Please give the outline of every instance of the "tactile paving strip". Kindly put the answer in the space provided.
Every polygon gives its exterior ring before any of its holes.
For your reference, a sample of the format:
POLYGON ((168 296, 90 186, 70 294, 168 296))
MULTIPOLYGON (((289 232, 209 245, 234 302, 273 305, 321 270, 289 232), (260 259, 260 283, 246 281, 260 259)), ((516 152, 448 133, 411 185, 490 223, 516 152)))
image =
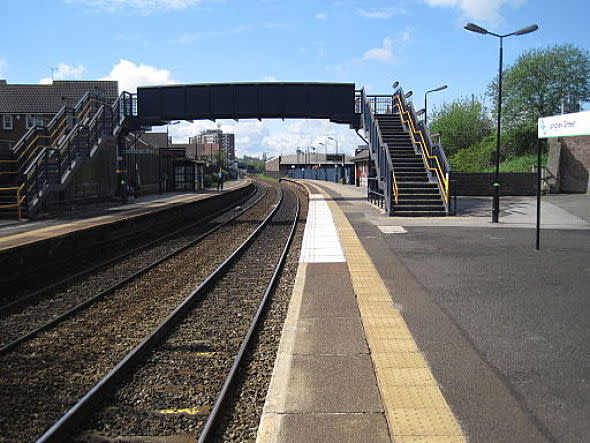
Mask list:
POLYGON ((343 212, 327 193, 322 192, 330 207, 344 252, 355 292, 367 340, 392 436, 398 442, 465 442, 466 440, 457 421, 445 400, 426 362, 422 356, 400 312, 394 307, 392 298, 355 232, 343 212))

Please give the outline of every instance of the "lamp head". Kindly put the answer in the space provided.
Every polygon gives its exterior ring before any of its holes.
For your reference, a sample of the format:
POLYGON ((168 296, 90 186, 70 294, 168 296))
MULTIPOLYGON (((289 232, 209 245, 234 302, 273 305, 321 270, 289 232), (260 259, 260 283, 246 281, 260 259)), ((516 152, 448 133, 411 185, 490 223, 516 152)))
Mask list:
POLYGON ((467 23, 463 28, 472 32, 483 34, 487 34, 490 32, 489 31, 473 23, 467 23))
POLYGON ((447 89, 448 86, 447 85, 442 85, 432 91, 434 92, 440 91, 446 89, 447 89))
POLYGON ((538 25, 534 24, 518 30, 512 33, 512 35, 518 35, 516 36, 527 34, 535 31, 539 29, 538 25))
POLYGON ((399 82, 397 81, 395 81, 392 86, 393 89, 397 89, 399 85, 399 82))
POLYGON ((411 91, 406 92, 404 95, 404 96, 406 99, 411 97, 413 93, 413 91, 409 90, 411 91))
POLYGON ((425 113, 426 112, 425 108, 423 108, 419 110, 416 112, 417 117, 418 116, 419 116, 425 113))

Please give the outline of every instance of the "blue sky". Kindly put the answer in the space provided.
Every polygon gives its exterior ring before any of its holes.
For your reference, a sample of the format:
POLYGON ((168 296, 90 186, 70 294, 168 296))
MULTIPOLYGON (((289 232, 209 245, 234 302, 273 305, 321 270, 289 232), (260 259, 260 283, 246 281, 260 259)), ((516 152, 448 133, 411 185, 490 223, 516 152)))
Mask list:
MULTIPOLYGON (((589 8, 587 0, 385 0, 368 1, 205 0, 34 0, 25 3, 4 1, 2 9, 0 76, 10 83, 36 83, 50 81, 52 67, 58 68, 54 73, 55 79, 86 79, 113 78, 119 80, 121 89, 134 90, 135 86, 150 84, 268 81, 305 81, 352 82, 372 93, 391 93, 391 83, 398 80, 406 90, 413 90, 417 109, 423 107, 423 91, 448 83, 449 89, 429 96, 429 104, 436 105, 462 96, 481 95, 498 69, 498 40, 492 37, 467 32, 462 27, 469 20, 500 33, 507 33, 536 22, 541 29, 533 34, 505 39, 505 62, 510 63, 523 51, 552 44, 571 43, 582 49, 590 49, 590 34, 587 22, 589 8)), ((360 141, 352 130, 324 121, 246 121, 219 121, 223 130, 236 132, 238 154, 278 154, 314 144, 321 150, 335 148, 327 136, 337 137, 341 148, 351 152, 360 141)), ((169 127, 175 141, 182 142, 202 128, 215 126, 213 122, 194 122, 169 127)))

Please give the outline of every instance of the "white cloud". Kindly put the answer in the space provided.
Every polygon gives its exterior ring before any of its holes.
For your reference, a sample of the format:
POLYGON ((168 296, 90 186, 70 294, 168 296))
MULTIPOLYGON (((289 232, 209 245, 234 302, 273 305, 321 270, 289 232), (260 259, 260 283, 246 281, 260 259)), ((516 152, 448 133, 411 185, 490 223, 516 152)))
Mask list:
POLYGON ((116 12, 125 9, 137 10, 144 13, 149 13, 158 10, 181 10, 202 2, 204 0, 64 0, 67 4, 77 3, 82 4, 94 9, 104 10, 110 12, 116 12))
POLYGON ((410 33, 408 31, 404 31, 400 33, 400 39, 403 41, 409 41, 410 39, 410 33))
POLYGON ((526 0, 422 0, 427 4, 431 6, 446 7, 454 7, 460 9, 466 18, 491 23, 498 23, 501 19, 500 11, 504 5, 509 5, 515 7, 520 6, 526 2, 526 0))
MULTIPOLYGON (((53 73, 53 80, 69 80, 80 79, 82 75, 86 70, 84 66, 80 64, 74 66, 68 65, 64 63, 59 63, 55 69, 53 73)), ((51 77, 42 78, 39 82, 41 84, 51 84, 52 82, 51 77)))
POLYGON ((112 69, 109 75, 102 80, 117 80, 119 85, 119 91, 135 92, 138 86, 149 85, 163 85, 176 83, 171 76, 171 71, 164 69, 159 69, 150 65, 136 64, 128 60, 122 59, 112 69))
POLYGON ((265 76, 262 81, 265 82, 278 82, 277 78, 276 78, 273 76, 265 76))
POLYGON ((361 8, 355 10, 356 14, 366 18, 375 19, 388 19, 396 15, 402 15, 407 13, 407 11, 403 9, 394 7, 388 7, 390 8, 378 9, 374 9, 368 10, 361 8))
POLYGON ((391 38, 388 37, 383 40, 383 46, 380 48, 375 48, 367 50, 363 55, 362 60, 367 61, 376 61, 384 63, 393 63, 394 59, 392 51, 393 46, 393 42, 391 38))
POLYGON ((324 13, 318 13, 314 15, 314 18, 320 20, 326 20, 328 17, 328 15, 324 13))
MULTIPOLYGON (((318 152, 323 153, 327 147, 328 152, 335 152, 335 143, 327 137, 332 136, 338 139, 339 151, 352 154, 357 145, 364 143, 356 134, 345 125, 331 123, 327 120, 311 120, 298 119, 288 120, 284 122, 276 119, 268 119, 261 121, 249 119, 237 122, 230 120, 220 120, 213 122, 204 120, 191 122, 182 122, 177 125, 169 126, 169 132, 173 139, 174 143, 187 143, 189 137, 193 136, 205 129, 217 128, 219 122, 222 131, 235 134, 237 156, 241 157, 245 155, 261 157, 264 151, 269 157, 284 154, 294 154, 298 146, 305 151, 311 145, 315 145, 318 152), (321 141, 326 145, 318 145, 321 141)), ((154 132, 166 132, 166 127, 154 127, 154 132)))
POLYGON ((4 72, 8 65, 6 61, 4 59, 0 58, 0 74, 4 72))

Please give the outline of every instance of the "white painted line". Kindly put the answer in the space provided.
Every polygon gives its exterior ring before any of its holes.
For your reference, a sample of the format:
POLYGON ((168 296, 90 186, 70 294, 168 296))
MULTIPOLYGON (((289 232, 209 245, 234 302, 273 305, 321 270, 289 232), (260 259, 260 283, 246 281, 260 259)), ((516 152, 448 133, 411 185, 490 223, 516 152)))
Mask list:
POLYGON ((299 263, 319 263, 342 262, 346 262, 334 223, 330 209, 323 196, 316 194, 310 195, 309 207, 302 245, 301 253, 299 263))
POLYGON ((404 227, 400 226, 390 225, 386 225, 382 226, 377 226, 383 233, 388 234, 394 234, 407 233, 407 231, 404 227))

